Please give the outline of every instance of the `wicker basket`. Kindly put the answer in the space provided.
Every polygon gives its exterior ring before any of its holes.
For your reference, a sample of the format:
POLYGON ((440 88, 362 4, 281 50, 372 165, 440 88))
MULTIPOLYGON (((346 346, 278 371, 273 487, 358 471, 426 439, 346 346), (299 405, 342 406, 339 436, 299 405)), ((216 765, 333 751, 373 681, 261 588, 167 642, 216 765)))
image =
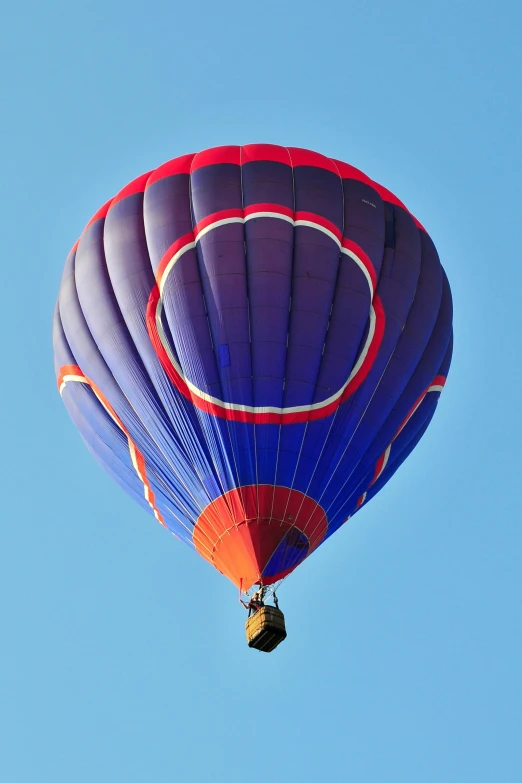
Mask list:
POLYGON ((276 648, 287 636, 285 625, 284 615, 278 608, 268 605, 266 605, 257 610, 246 622, 246 633, 248 646, 264 652, 270 652, 276 648))

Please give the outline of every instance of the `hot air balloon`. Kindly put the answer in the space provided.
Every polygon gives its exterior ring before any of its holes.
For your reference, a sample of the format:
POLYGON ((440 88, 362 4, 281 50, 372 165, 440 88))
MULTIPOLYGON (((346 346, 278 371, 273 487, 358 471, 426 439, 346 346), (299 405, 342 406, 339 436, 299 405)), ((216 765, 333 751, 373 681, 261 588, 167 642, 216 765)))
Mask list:
POLYGON ((381 490, 418 443, 432 419, 449 369, 452 347, 452 306, 450 288, 433 243, 425 229, 396 196, 352 166, 308 150, 257 144, 221 147, 179 157, 134 180, 96 212, 67 257, 54 316, 53 341, 58 388, 66 408, 90 451, 105 469, 158 522, 204 557, 243 593, 258 586, 256 612, 266 609, 269 632, 279 621, 262 599, 381 490))

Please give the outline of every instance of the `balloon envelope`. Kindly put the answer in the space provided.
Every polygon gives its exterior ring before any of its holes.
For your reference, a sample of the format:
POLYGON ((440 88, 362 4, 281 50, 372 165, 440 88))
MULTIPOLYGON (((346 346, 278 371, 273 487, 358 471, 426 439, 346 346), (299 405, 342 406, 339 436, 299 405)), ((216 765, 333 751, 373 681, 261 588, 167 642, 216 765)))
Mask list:
POLYGON ((219 147, 175 159, 133 181, 96 213, 67 257, 54 318, 55 368, 61 397, 88 447, 109 474, 162 525, 191 546, 239 587, 272 583, 286 576, 382 488, 422 437, 434 413, 449 368, 452 345, 451 290, 429 234, 394 195, 351 166, 310 151, 267 145, 219 147))

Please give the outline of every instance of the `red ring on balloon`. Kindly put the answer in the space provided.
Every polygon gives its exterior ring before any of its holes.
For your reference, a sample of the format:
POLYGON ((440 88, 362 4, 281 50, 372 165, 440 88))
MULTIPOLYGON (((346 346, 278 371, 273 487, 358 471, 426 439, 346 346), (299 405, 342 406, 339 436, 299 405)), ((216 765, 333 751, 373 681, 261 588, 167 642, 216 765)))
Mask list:
POLYGON ((194 230, 174 242, 162 258, 156 273, 156 284, 150 295, 147 307, 146 322, 151 343, 166 373, 176 388, 200 410, 227 420, 264 424, 288 424, 316 420, 329 416, 350 396, 358 389, 368 375, 373 365, 383 338, 385 326, 385 313, 379 296, 376 292, 377 278, 372 262, 359 245, 341 235, 337 227, 321 216, 302 212, 293 213, 285 207, 273 204, 257 204, 242 210, 225 210, 209 216, 196 225, 194 230), (244 223, 250 219, 263 217, 277 218, 291 222, 294 226, 305 225, 325 233, 339 246, 341 253, 350 256, 363 272, 370 288, 371 302, 369 315, 370 327, 366 342, 351 374, 342 388, 326 400, 306 406, 298 406, 283 408, 245 406, 224 401, 206 394, 187 381, 171 350, 163 330, 161 319, 162 307, 161 292, 173 267, 188 250, 193 249, 201 236, 211 230, 227 223, 244 223))

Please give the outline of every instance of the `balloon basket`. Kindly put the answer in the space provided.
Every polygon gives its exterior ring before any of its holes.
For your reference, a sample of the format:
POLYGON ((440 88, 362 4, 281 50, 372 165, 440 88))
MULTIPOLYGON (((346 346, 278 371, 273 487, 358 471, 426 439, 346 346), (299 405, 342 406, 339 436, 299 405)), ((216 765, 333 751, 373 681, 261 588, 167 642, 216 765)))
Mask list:
POLYGON ((248 619, 246 623, 246 634, 248 646, 263 652, 272 652, 287 636, 283 612, 274 606, 266 605, 260 608, 252 615, 248 619))

